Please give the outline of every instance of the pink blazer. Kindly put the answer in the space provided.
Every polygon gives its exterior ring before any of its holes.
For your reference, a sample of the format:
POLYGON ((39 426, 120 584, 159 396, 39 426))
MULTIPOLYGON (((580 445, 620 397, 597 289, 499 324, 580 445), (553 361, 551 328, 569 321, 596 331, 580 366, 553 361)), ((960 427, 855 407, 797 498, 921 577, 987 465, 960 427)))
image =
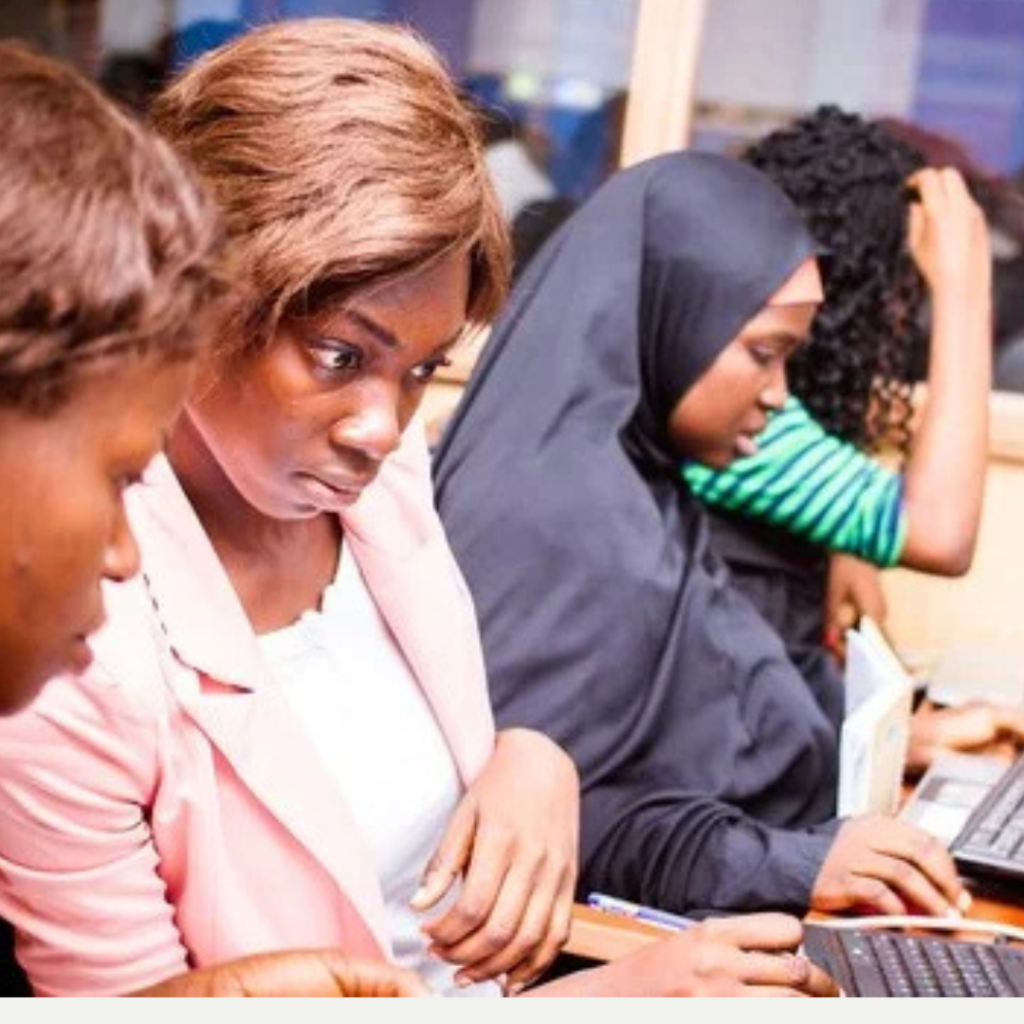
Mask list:
MULTIPOLYGON (((191 966, 203 966, 255 952, 292 947, 336 946, 365 957, 386 957, 382 898, 369 855, 346 806, 264 671, 254 634, 225 573, 167 462, 160 459, 131 497, 130 514, 142 554, 141 576, 106 590, 108 623, 93 643, 97 661, 84 677, 52 680, 30 710, 0 723, 0 913, 18 928, 18 955, 38 993, 96 995, 130 992, 191 966)), ((435 712, 465 783, 473 779, 492 751, 494 734, 473 608, 433 508, 427 451, 418 425, 343 521, 346 543, 435 712)))

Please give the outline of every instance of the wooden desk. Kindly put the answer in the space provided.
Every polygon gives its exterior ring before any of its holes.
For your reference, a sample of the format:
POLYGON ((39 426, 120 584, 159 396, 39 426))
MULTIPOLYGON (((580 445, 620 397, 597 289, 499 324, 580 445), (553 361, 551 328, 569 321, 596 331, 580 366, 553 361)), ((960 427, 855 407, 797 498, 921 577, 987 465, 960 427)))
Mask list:
POLYGON ((563 951, 567 954, 599 961, 608 961, 630 953, 648 943, 671 933, 663 929, 616 915, 581 904, 576 904, 573 911, 573 917, 569 940, 563 951))
POLYGON ((1014 904, 981 897, 974 893, 974 902, 967 916, 967 919, 995 921, 1024 928, 1024 904, 1014 904))

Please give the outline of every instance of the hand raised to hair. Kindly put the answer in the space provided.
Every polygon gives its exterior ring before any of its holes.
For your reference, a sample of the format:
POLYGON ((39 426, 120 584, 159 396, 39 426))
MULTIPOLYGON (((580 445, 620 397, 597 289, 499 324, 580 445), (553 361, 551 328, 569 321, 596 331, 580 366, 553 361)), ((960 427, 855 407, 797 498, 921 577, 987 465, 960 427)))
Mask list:
POLYGON ((352 959, 337 949, 291 951, 256 955, 229 962, 216 967, 198 970, 173 978, 135 994, 139 996, 170 997, 420 997, 432 994, 414 973, 387 963, 352 959))
POLYGON ((951 293, 974 302, 988 296, 991 285, 991 254, 988 228, 983 212, 971 196, 962 175, 952 168, 920 170, 908 181, 918 192, 921 202, 910 205, 908 243, 913 257, 936 301, 951 293))
POLYGON ((452 906, 423 927, 435 955, 462 966, 455 980, 477 981, 504 976, 513 992, 539 974, 554 958, 569 934, 578 860, 579 780, 573 763, 560 747, 538 732, 516 728, 499 733, 491 760, 461 801, 424 876, 424 881, 412 904, 415 910, 426 910, 437 904, 461 874, 462 888, 452 906))

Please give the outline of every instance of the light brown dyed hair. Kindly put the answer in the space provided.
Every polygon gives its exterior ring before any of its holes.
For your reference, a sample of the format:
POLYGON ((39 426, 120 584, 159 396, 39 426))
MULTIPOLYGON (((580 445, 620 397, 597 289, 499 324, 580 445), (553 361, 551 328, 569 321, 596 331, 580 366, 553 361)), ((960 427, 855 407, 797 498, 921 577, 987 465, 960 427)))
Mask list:
POLYGON ((15 41, 0 41, 0 107, 5 121, 0 156, 0 403, 46 415, 68 399, 85 377, 108 371, 117 361, 154 356, 171 361, 191 358, 205 339, 200 312, 219 290, 215 269, 219 221, 213 206, 170 147, 121 113, 76 71, 15 41))
POLYGON ((472 260, 468 320, 478 324, 490 322, 505 298, 510 264, 507 229, 486 168, 478 122, 433 49, 408 28, 343 19, 302 19, 263 26, 200 58, 159 97, 153 108, 153 123, 199 170, 223 209, 228 237, 228 268, 238 294, 234 317, 220 339, 222 357, 249 351, 270 341, 282 319, 300 318, 341 307, 356 294, 424 268, 452 252, 468 251, 472 260))

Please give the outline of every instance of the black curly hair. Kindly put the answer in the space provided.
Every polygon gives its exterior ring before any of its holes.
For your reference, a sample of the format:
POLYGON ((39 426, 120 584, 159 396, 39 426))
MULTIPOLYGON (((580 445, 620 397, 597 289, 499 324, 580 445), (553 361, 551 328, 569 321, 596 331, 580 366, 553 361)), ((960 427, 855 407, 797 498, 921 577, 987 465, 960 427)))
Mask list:
POLYGON ((927 291, 907 246, 908 209, 915 196, 906 179, 926 164, 923 154, 871 122, 829 104, 764 137, 746 150, 743 158, 769 175, 799 207, 823 250, 820 261, 826 297, 812 328, 811 342, 791 360, 788 373, 791 390, 827 430, 864 449, 876 448, 884 437, 905 449, 909 442, 910 392, 926 347, 925 306, 927 291))

